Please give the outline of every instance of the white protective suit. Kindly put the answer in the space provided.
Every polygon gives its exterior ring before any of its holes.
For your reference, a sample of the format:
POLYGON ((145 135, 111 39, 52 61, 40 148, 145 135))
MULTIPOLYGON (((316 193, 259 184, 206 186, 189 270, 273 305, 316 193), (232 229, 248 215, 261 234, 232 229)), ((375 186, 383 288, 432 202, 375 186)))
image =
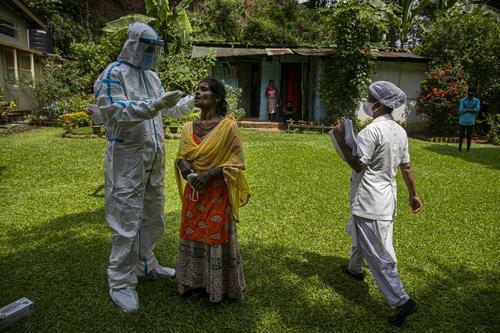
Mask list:
POLYGON ((161 277, 172 277, 175 273, 174 269, 164 268, 159 265, 153 251, 156 243, 162 236, 164 229, 164 132, 161 113, 168 117, 177 118, 191 113, 194 106, 192 98, 179 101, 180 95, 174 97, 173 103, 165 103, 164 89, 157 74, 151 70, 146 70, 140 67, 143 55, 151 44, 144 43, 144 39, 153 39, 162 43, 157 33, 147 24, 135 22, 128 27, 128 38, 116 62, 110 64, 97 79, 94 86, 97 104, 104 120, 105 134, 108 140, 105 158, 105 218, 112 232, 112 248, 107 272, 111 297, 119 307, 126 311, 138 310, 139 305, 135 288, 138 276, 161 277))

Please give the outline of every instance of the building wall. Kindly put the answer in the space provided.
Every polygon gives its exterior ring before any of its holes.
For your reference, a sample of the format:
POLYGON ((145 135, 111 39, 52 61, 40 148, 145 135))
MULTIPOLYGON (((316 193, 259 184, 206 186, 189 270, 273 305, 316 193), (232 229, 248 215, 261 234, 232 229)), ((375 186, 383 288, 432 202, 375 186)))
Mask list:
POLYGON ((319 91, 320 86, 323 69, 323 60, 319 58, 313 58, 314 68, 313 72, 315 77, 314 96, 313 108, 314 108, 314 122, 320 122, 322 118, 326 115, 324 108, 321 102, 320 93, 320 89, 319 91))
MULTIPOLYGON (((15 101, 17 111, 32 111, 36 104, 36 99, 30 94, 24 91, 17 86, 13 80, 12 73, 12 69, 9 77, 7 69, 7 57, 9 57, 9 61, 13 61, 13 54, 14 48, 29 49, 28 30, 28 26, 24 20, 18 14, 3 3, 0 3, 0 17, 14 22, 17 30, 17 34, 16 38, 10 37, 0 33, 0 87, 3 91, 5 101, 15 101)), ((31 62, 29 59, 30 52, 18 50, 17 54, 18 74, 20 78, 24 75, 31 75, 31 62)), ((35 55, 35 73, 41 73, 41 63, 39 57, 35 55)))
POLYGON ((28 27, 24 21, 19 15, 4 4, 0 4, 0 16, 11 21, 15 22, 16 27, 17 31, 17 38, 13 38, 2 34, 0 34, 0 44, 6 43, 22 48, 28 49, 29 47, 28 39, 28 35, 27 31, 28 27))
POLYGON ((227 64, 229 63, 217 62, 214 67, 212 73, 213 77, 222 82, 232 87, 237 87, 237 77, 236 66, 232 65, 227 64))
MULTIPOLYGON (((420 83, 423 79, 427 65, 426 63, 387 61, 376 61, 376 66, 372 74, 372 80, 384 80, 393 82, 407 93, 408 99, 407 103, 403 106, 395 110, 393 114, 396 120, 406 120, 409 125, 408 130, 411 132, 418 131, 425 125, 425 121, 423 117, 416 114, 415 107, 420 90, 420 83)), ((267 57, 260 57, 261 67, 261 83, 259 115, 259 120, 268 120, 267 107, 267 98, 265 94, 265 90, 268 86, 271 79, 275 81, 275 84, 279 89, 281 85, 281 67, 282 63, 304 63, 308 61, 308 57, 295 55, 283 55, 285 56, 267 57)), ((326 114, 321 98, 319 90, 323 68, 323 60, 318 57, 312 57, 309 59, 310 63, 311 78, 309 82, 310 87, 305 87, 305 93, 310 94, 312 100, 310 104, 313 109, 313 120, 320 123, 326 114)), ((236 65, 231 65, 218 61, 213 69, 213 73, 214 77, 234 87, 238 87, 238 75, 236 65)), ((362 103, 360 102, 357 112, 358 118, 362 120, 367 118, 362 109, 362 103)))
MULTIPOLYGON (((375 68, 372 74, 372 81, 384 80, 392 82, 402 89, 407 94, 408 98, 407 103, 394 111, 393 115, 396 120, 406 120, 408 124, 408 132, 419 132, 425 125, 425 120, 421 115, 417 115, 415 110, 416 102, 420 92, 420 83, 424 78, 427 63, 400 62, 394 61, 376 61, 375 68)), ((316 89, 314 106, 315 110, 314 117, 315 121, 320 121, 326 114, 322 104, 318 89, 316 89)), ((322 60, 319 60, 316 84, 319 89, 323 66, 322 60)), ((362 108, 362 101, 360 101, 357 112, 358 119, 363 120, 369 117, 364 112, 362 108)))
MULTIPOLYGON (((408 125, 407 132, 418 132, 425 128, 426 125, 424 116, 416 114, 416 104, 420 91, 420 82, 424 79, 427 63, 390 62, 384 61, 377 61, 375 70, 372 75, 373 81, 383 80, 392 82, 402 89, 407 95, 407 103, 393 111, 393 117, 397 120, 406 120, 408 125)), ((357 113, 360 120, 368 118, 362 109, 362 103, 360 103, 357 113)))

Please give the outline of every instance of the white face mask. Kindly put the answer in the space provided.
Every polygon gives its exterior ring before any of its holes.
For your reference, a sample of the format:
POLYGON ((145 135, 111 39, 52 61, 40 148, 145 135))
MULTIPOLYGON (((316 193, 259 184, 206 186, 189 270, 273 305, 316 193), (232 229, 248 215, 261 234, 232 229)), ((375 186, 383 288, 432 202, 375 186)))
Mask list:
POLYGON ((373 110, 372 110, 375 103, 371 103, 371 102, 366 101, 364 102, 363 103, 363 110, 367 116, 368 115, 369 117, 373 117, 373 110))

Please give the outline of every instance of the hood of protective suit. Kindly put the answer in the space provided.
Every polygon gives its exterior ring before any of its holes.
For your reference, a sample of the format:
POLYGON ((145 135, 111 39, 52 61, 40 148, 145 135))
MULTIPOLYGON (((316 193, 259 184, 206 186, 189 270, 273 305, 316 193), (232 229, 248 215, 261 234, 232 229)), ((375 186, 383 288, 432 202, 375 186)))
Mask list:
POLYGON ((144 38, 161 42, 161 40, 157 32, 150 26, 144 23, 139 22, 135 22, 130 24, 128 30, 128 38, 125 43, 118 57, 118 60, 123 60, 135 66, 139 66, 145 52, 149 46, 148 44, 139 41, 140 38, 144 38))

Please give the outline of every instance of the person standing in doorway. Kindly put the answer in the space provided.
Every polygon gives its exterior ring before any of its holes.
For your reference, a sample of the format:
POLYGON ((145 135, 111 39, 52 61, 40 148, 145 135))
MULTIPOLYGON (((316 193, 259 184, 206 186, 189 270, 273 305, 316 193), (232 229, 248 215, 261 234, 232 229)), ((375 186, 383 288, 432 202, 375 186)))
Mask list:
POLYGON ((267 107, 268 117, 269 121, 276 121, 276 116, 277 112, 276 107, 278 90, 275 86, 274 80, 270 80, 269 82, 269 86, 266 88, 265 92, 267 99, 267 107))
POLYGON ((467 97, 464 97, 460 102, 460 108, 459 106, 460 116, 459 120, 460 130, 459 145, 458 149, 461 153, 463 141, 465 134, 467 135, 467 152, 469 152, 471 144, 472 136, 472 131, 476 121, 476 117, 480 110, 480 100, 474 96, 476 92, 469 90, 467 97))

